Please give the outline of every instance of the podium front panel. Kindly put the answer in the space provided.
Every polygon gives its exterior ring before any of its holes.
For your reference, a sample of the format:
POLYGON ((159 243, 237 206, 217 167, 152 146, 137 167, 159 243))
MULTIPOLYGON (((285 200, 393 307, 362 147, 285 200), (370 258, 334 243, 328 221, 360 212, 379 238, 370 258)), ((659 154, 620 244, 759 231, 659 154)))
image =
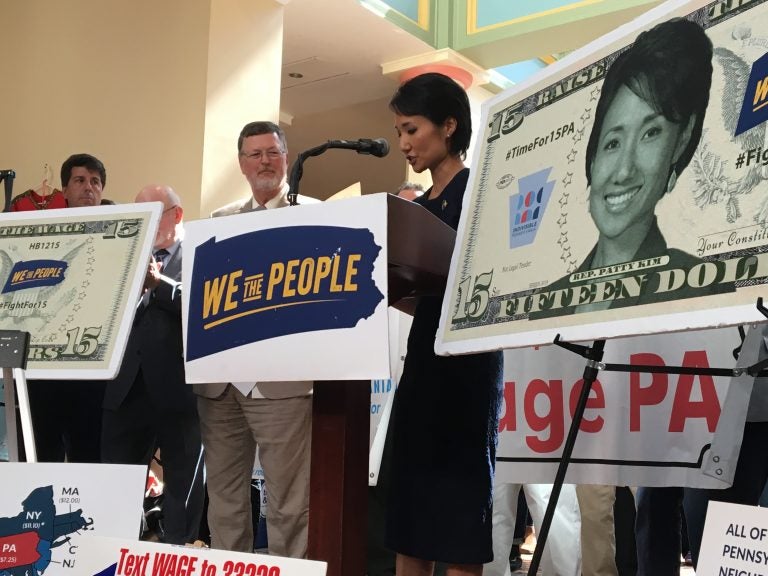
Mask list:
POLYGON ((387 298, 387 206, 385 194, 332 202, 247 213, 187 223, 184 245, 184 326, 187 379, 188 383, 323 380, 353 380, 389 377, 387 298))

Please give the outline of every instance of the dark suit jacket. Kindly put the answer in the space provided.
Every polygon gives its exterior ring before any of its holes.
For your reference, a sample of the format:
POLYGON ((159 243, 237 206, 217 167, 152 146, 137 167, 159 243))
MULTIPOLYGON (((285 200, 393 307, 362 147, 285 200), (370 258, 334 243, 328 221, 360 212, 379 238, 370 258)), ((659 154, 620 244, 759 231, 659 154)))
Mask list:
MULTIPOLYGON (((152 291, 146 306, 142 304, 137 311, 119 373, 114 380, 107 382, 103 407, 115 411, 122 403, 131 389, 140 368, 155 409, 167 412, 181 412, 196 409, 196 402, 192 389, 185 381, 181 313, 181 289, 164 282, 152 291)), ((181 281, 182 248, 180 244, 175 253, 169 256, 161 273, 177 282, 181 281)))

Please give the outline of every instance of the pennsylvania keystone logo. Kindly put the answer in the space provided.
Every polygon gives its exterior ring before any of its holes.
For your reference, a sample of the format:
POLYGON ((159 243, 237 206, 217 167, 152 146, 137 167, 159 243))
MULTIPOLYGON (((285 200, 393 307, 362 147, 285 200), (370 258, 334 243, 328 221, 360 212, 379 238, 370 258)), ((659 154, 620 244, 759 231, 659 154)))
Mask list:
POLYGON ((518 180, 519 193, 510 197, 510 235, 509 240, 510 248, 516 248, 530 244, 534 241, 538 227, 554 188, 555 181, 547 181, 552 169, 550 167, 530 175, 522 177, 518 180))

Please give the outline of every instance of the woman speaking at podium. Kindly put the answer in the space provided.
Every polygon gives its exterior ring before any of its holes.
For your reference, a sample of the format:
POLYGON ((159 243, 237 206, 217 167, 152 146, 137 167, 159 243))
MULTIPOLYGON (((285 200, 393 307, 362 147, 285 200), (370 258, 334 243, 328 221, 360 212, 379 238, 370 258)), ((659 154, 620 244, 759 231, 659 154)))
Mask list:
MULTIPOLYGON (((386 533, 386 544, 397 553, 397 572, 399 576, 432 575, 435 560, 447 564, 447 576, 481 575, 483 563, 492 560, 492 489, 502 384, 502 352, 446 357, 435 356, 434 343, 442 305, 442 295, 421 297, 415 310, 403 372, 396 395, 393 413, 393 458, 386 533)), ((416 201, 453 228, 457 228, 469 171, 463 163, 471 137, 471 118, 468 98, 463 89, 447 76, 431 73, 412 78, 399 88, 390 103, 401 150, 416 173, 429 170, 434 185, 416 201)))

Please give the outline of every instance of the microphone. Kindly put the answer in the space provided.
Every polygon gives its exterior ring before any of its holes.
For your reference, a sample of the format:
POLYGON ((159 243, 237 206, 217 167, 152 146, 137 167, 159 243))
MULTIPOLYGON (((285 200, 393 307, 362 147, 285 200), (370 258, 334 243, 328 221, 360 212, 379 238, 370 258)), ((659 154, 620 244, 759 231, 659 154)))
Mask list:
POLYGON ((327 150, 333 148, 354 150, 361 154, 369 154, 378 157, 383 157, 387 155, 389 151, 389 144, 387 140, 383 138, 376 139, 362 139, 350 141, 346 140, 329 140, 325 143, 306 150, 298 155, 291 168, 288 182, 289 182, 288 202, 292 206, 296 205, 299 188, 299 182, 303 174, 303 163, 307 158, 321 155, 327 150))
POLYGON ((361 139, 352 141, 344 140, 331 140, 327 141, 327 148, 346 149, 356 150, 358 154, 369 154, 378 157, 383 157, 387 155, 389 151, 389 144, 387 140, 383 138, 375 139, 361 139))

